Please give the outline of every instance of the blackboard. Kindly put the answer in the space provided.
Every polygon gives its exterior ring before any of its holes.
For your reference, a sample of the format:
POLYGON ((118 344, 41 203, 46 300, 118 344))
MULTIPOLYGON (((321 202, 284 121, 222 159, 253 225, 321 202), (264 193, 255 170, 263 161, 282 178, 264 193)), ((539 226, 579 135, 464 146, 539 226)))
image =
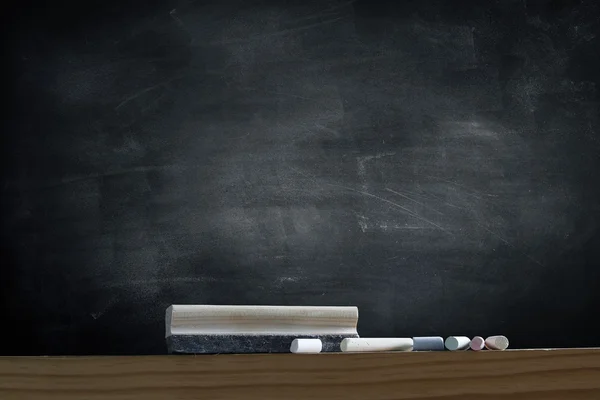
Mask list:
POLYGON ((7 340, 1 354, 164 354, 164 309, 171 304, 357 305, 360 311, 359 332, 362 336, 474 335, 506 334, 515 348, 600 346, 593 324, 600 307, 599 166, 599 4, 595 1, 428 1, 395 3, 329 0, 286 2, 99 2, 32 7, 28 2, 6 14, 9 107, 2 135, 2 312, 7 340))

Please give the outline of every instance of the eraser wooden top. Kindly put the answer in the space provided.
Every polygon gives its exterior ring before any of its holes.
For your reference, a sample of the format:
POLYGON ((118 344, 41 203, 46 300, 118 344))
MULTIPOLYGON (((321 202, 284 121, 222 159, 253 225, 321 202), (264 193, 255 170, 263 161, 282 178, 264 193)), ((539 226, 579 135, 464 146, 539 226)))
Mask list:
POLYGON ((317 335, 357 335, 358 308, 351 306, 241 306, 219 305, 172 305, 166 309, 166 337, 173 335, 294 335, 310 334, 317 335))

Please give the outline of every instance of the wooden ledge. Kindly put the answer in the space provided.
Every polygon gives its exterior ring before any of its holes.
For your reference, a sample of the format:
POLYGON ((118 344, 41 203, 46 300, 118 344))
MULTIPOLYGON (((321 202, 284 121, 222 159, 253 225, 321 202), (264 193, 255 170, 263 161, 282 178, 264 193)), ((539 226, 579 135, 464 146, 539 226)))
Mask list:
POLYGON ((294 355, 290 354, 256 355, 150 356, 118 357, 0 357, 0 399, 222 399, 345 399, 375 400, 380 399, 491 400, 496 399, 559 400, 600 399, 600 349, 568 349, 564 350, 527 350, 496 352, 437 352, 294 355))

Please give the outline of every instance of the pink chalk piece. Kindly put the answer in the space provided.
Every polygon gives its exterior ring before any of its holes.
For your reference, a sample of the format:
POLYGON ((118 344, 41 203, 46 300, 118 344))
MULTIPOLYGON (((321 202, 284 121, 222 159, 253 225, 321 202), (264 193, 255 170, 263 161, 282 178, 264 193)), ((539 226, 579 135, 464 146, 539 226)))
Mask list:
POLYGON ((493 336, 486 338, 485 343, 485 347, 490 350, 504 350, 508 348, 509 343, 508 339, 505 336, 499 335, 495 336, 493 336))
POLYGON ((478 351, 483 350, 485 347, 485 341, 483 337, 479 336, 475 336, 471 341, 470 346, 471 350, 478 351))

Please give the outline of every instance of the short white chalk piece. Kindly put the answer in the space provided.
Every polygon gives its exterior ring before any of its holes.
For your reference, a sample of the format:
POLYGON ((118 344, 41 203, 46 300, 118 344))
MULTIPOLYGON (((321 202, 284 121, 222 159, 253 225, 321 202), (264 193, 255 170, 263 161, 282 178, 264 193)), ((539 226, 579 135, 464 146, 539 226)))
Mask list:
POLYGON ((485 347, 490 350, 505 350, 509 347, 509 342, 506 336, 498 335, 496 336, 492 336, 485 339, 485 347))
POLYGON ((469 348, 471 340, 470 338, 463 336, 451 336, 445 339, 445 346, 448 350, 453 351, 466 350, 469 348))
POLYGON ((412 338, 344 338, 340 345, 341 352, 366 352, 389 351, 412 351, 414 342, 412 338))
POLYGON ((471 341, 470 346, 471 350, 478 351, 482 351, 485 347, 485 340, 480 336, 475 336, 471 341))
POLYGON ((291 353, 320 353, 322 350, 322 341, 319 339, 304 339, 294 339, 291 344, 290 349, 291 353))

